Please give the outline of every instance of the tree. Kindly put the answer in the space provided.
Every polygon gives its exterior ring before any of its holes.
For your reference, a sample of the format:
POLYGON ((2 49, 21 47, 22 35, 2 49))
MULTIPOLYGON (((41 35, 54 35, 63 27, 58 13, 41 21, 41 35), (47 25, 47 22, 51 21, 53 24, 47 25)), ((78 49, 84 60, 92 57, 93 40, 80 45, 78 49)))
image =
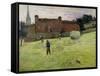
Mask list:
POLYGON ((89 15, 85 14, 80 18, 76 19, 76 20, 80 27, 80 31, 81 33, 84 29, 85 31, 84 24, 88 23, 93 20, 93 19, 92 15, 89 15))
POLYGON ((22 47, 22 43, 27 34, 27 30, 24 22, 19 22, 19 37, 21 41, 21 45, 22 47))
POLYGON ((76 20, 80 27, 80 31, 81 33, 84 29, 84 27, 83 20, 81 18, 79 18, 76 20))
POLYGON ((83 15, 82 19, 84 24, 90 22, 88 21, 92 21, 92 16, 90 15, 85 15, 87 14, 83 15))

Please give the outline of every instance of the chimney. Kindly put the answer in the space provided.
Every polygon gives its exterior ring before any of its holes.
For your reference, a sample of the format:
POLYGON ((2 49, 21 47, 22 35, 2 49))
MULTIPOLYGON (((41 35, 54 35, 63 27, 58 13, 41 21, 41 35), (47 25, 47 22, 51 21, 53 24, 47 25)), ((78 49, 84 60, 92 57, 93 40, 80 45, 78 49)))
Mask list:
POLYGON ((37 22, 39 18, 38 15, 35 15, 35 24, 37 22))
POLYGON ((60 17, 59 15, 58 20, 61 21, 62 19, 61 15, 60 17))

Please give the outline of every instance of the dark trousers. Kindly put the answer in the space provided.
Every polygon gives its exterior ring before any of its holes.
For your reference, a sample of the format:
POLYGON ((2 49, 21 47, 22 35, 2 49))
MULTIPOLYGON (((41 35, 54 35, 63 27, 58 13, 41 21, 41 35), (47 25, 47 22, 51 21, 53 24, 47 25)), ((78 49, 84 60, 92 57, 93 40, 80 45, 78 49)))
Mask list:
POLYGON ((47 55, 50 54, 51 54, 50 47, 47 47, 47 53, 46 51, 47 55))

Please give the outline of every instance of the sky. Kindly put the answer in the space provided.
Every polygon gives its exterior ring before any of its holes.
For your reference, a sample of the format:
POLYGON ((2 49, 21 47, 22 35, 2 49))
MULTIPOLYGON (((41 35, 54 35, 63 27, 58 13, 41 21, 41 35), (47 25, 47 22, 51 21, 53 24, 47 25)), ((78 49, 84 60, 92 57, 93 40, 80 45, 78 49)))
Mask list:
MULTIPOLYGON (((34 16, 37 15, 40 17, 38 18, 48 18, 52 19, 50 18, 57 19, 59 15, 60 16, 62 17, 62 20, 75 20, 76 18, 80 18, 81 17, 85 14, 92 15, 94 17, 96 17, 96 10, 92 8, 93 9, 87 8, 82 8, 68 7, 63 7, 49 6, 41 6, 37 5, 39 6, 35 5, 28 5, 29 7, 29 12, 31 19, 31 24, 34 23, 34 16)), ((21 21, 26 22, 27 10, 27 5, 19 5, 19 21, 21 21)))

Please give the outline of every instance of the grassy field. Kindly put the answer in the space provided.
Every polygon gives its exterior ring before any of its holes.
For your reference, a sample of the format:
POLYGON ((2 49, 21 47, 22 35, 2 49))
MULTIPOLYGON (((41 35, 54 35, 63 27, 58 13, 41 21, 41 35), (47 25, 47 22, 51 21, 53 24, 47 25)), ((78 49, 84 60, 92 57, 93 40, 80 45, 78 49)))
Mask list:
POLYGON ((19 56, 20 60, 19 59, 20 66, 19 71, 27 71, 42 70, 59 69, 77 68, 94 67, 96 66, 95 59, 96 61, 96 55, 95 57, 96 50, 96 46, 95 37, 96 33, 94 32, 90 32, 92 33, 87 33, 81 36, 80 40, 76 41, 71 40, 69 37, 65 37, 60 40, 56 38, 57 39, 49 39, 49 40, 51 44, 51 50, 52 54, 50 55, 46 55, 45 40, 44 43, 41 43, 41 41, 32 42, 24 43, 23 46, 20 47, 20 51, 18 52, 20 52, 19 56), (77 60, 81 62, 79 64, 77 61, 77 60))

